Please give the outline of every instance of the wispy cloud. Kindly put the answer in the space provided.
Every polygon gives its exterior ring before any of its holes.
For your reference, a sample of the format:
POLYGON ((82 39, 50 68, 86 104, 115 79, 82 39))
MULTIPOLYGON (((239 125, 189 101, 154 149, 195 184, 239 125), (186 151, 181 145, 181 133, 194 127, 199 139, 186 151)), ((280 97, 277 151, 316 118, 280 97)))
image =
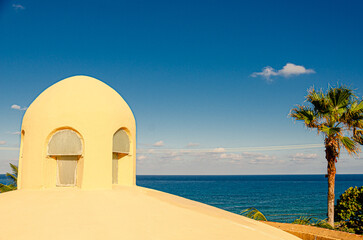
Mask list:
POLYGON ((221 159, 239 160, 245 159, 244 158, 244 156, 242 154, 230 153, 222 153, 220 156, 221 159))
POLYGON ((0 141, 0 145, 5 145, 6 143, 6 141, 0 141))
POLYGON ((214 148, 211 152, 218 153, 222 153, 226 151, 225 148, 220 148, 222 147, 218 148, 214 148))
POLYGON ((288 156, 293 160, 296 161, 302 161, 315 159, 317 158, 317 154, 309 154, 301 153, 297 153, 293 155, 288 156))
POLYGON ((19 151, 19 147, 0 147, 0 150, 13 151, 19 151))
POLYGON ((246 164, 251 164, 255 165, 260 164, 267 164, 269 165, 282 163, 283 160, 276 159, 277 156, 260 153, 253 152, 233 153, 226 153, 224 148, 215 148, 214 150, 207 152, 185 151, 177 151, 171 150, 160 152, 153 152, 143 153, 138 160, 144 160, 137 163, 143 166, 147 165, 152 166, 156 164, 163 166, 167 165, 169 166, 173 165, 175 167, 180 165, 207 164, 218 166, 221 164, 229 164, 236 165, 240 166, 246 164))
POLYGON ((137 160, 143 160, 147 158, 145 155, 139 155, 138 157, 137 155, 137 160))
POLYGON ((164 146, 164 142, 162 141, 158 141, 154 143, 153 146, 156 147, 160 147, 164 146))
POLYGON ((292 63, 288 63, 281 69, 276 71, 275 69, 269 66, 264 67, 261 72, 255 72, 250 75, 253 77, 258 77, 260 76, 264 78, 271 83, 273 75, 274 76, 281 76, 287 78, 292 76, 296 76, 304 74, 311 74, 316 72, 312 69, 308 69, 301 65, 296 65, 292 63))
POLYGON ((9 134, 14 135, 19 135, 22 133, 20 131, 16 131, 14 132, 8 132, 9 134))
POLYGON ((25 7, 23 5, 19 4, 12 4, 12 6, 16 11, 25 10, 25 7))
POLYGON ((242 154, 249 159, 249 164, 273 164, 277 163, 278 162, 280 163, 284 160, 279 160, 276 162, 276 156, 259 153, 252 153, 246 152, 242 154))
POLYGON ((298 161, 292 161, 293 156, 297 159, 310 158, 317 156, 308 154, 282 155, 280 151, 288 151, 300 149, 324 149, 324 144, 302 144, 300 145, 266 146, 252 147, 226 148, 223 147, 196 149, 198 148, 181 148, 177 149, 167 148, 141 148, 137 149, 138 159, 137 163, 142 171, 150 171, 154 174, 175 172, 173 173, 189 172, 187 173, 210 172, 234 172, 245 171, 245 169, 265 169, 264 165, 269 166, 268 172, 279 168, 284 169, 287 164, 291 164, 298 163, 298 161))
POLYGON ((255 72, 251 74, 251 77, 256 77, 260 76, 266 78, 264 79, 270 80, 271 78, 271 76, 276 76, 277 74, 277 72, 272 68, 273 67, 267 66, 263 68, 261 72, 255 72))
POLYGON ((11 107, 11 109, 23 111, 27 109, 27 107, 22 107, 16 104, 13 104, 11 107))
POLYGON ((271 151, 286 150, 303 149, 324 148, 324 144, 301 144, 299 145, 291 145, 273 146, 269 146, 249 147, 227 148, 220 147, 216 148, 202 148, 194 149, 196 148, 191 149, 189 148, 169 149, 165 148, 159 149, 148 149, 146 148, 142 149, 138 149, 138 152, 143 153, 147 153, 151 151, 155 153, 170 152, 172 151, 177 152, 215 152, 219 153, 224 152, 252 152, 271 151))
POLYGON ((186 147, 186 148, 190 148, 200 146, 200 144, 199 143, 195 143, 191 142, 187 144, 186 147))

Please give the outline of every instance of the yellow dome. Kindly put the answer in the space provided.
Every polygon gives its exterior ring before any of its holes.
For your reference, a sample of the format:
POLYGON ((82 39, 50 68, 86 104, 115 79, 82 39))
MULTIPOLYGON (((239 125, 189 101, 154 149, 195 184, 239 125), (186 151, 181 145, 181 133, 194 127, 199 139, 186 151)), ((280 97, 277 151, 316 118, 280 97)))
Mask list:
POLYGON ((104 83, 94 78, 86 76, 74 76, 63 80, 51 86, 39 95, 29 107, 24 116, 23 125, 30 121, 34 118, 41 120, 46 119, 49 123, 58 124, 65 124, 69 122, 74 123, 86 124, 91 123, 100 126, 104 126, 104 124, 119 124, 123 119, 134 120, 134 117, 128 105, 116 91, 104 83), (97 117, 97 121, 91 120, 97 117))
MULTIPOLYGON (((37 97, 27 110, 23 119, 21 151, 19 162, 19 188, 29 189, 49 188, 56 187, 58 179, 64 175, 57 172, 61 164, 60 154, 54 154, 50 150, 52 137, 58 135, 60 131, 66 131, 70 133, 63 133, 64 136, 58 136, 60 142, 66 144, 72 141, 72 134, 79 137, 81 144, 80 153, 70 152, 65 152, 63 160, 69 160, 69 155, 78 156, 74 164, 75 178, 74 185, 80 188, 94 189, 101 188, 111 189, 114 182, 111 175, 116 171, 117 184, 126 185, 135 185, 135 119, 128 105, 117 92, 104 83, 94 78, 83 76, 74 76, 61 81, 51 86, 37 97), (128 135, 129 139, 128 145, 130 149, 126 154, 118 154, 119 161, 116 169, 113 154, 114 145, 113 136, 120 128, 128 135)), ((69 161, 62 161, 68 167, 72 167, 69 161)), ((57 149, 67 149, 67 146, 61 146, 57 149)))

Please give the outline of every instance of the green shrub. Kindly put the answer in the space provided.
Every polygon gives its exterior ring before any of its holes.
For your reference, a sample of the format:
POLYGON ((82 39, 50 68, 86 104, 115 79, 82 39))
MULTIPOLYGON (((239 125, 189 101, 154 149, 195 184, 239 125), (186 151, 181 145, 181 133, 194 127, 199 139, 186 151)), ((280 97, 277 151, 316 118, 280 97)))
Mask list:
POLYGON ((346 190, 339 198, 335 207, 335 220, 337 223, 337 228, 341 230, 350 232, 358 234, 363 234, 363 186, 359 187, 351 187, 346 190))

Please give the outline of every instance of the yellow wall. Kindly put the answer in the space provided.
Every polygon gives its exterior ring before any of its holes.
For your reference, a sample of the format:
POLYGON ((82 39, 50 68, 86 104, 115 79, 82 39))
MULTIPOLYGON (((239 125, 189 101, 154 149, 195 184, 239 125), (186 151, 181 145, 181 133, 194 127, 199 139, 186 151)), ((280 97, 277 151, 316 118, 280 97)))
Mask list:
POLYGON ((136 181, 136 143, 136 129, 134 116, 127 104, 117 92, 99 80, 85 76, 75 76, 59 82, 50 87, 37 97, 27 110, 23 119, 22 128, 23 134, 19 162, 19 189, 38 189, 55 187, 56 181, 56 163, 55 159, 47 155, 47 146, 50 138, 59 129, 70 129, 75 131, 80 135, 83 142, 83 153, 78 162, 77 171, 77 187, 84 189, 112 189, 112 154, 113 134, 121 128, 127 128, 131 143, 130 155, 120 159, 119 170, 119 185, 135 185, 136 181))

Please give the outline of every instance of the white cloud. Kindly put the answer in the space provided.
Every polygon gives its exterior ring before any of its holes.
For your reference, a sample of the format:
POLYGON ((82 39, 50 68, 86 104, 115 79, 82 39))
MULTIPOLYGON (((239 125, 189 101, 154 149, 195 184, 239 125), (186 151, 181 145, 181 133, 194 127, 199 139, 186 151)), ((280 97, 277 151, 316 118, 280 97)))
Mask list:
POLYGON ((295 161, 301 161, 315 159, 317 158, 317 154, 307 154, 301 153, 297 153, 293 155, 290 155, 290 158, 295 161))
POLYGON ((242 166, 253 166, 252 168, 258 167, 265 165, 274 166, 278 166, 285 163, 285 160, 279 159, 276 156, 253 152, 244 152, 238 153, 228 152, 227 149, 221 148, 216 148, 213 150, 202 152, 190 150, 188 151, 179 151, 175 149, 163 149, 163 151, 156 151, 150 152, 139 149, 138 153, 142 152, 142 156, 137 163, 141 167, 147 169, 155 169, 155 171, 159 171, 161 169, 169 169, 175 170, 181 168, 193 167, 208 166, 209 168, 216 169, 224 168, 233 169, 233 167, 239 168, 242 166), (155 168, 156 164, 160 169, 156 168, 155 168))
POLYGON ((143 160, 147 158, 145 155, 139 155, 141 156, 137 156, 137 160, 143 160))
POLYGON ((12 4, 12 6, 16 11, 21 10, 25 10, 25 7, 23 5, 19 4, 12 4))
POLYGON ((163 141, 159 141, 157 142, 156 142, 152 145, 156 147, 160 147, 164 146, 164 142, 163 141))
POLYGON ((268 155, 260 153, 246 152, 245 152, 241 154, 247 159, 249 159, 249 164, 275 164, 279 162, 280 161, 276 161, 276 156, 268 155))
POLYGON ((0 145, 5 145, 6 143, 6 141, 0 141, 0 145))
POLYGON ((153 148, 152 149, 144 148, 138 148, 138 153, 148 153, 155 152, 153 153, 171 151, 193 152, 207 153, 216 152, 252 152, 271 151, 284 150, 305 149, 316 149, 314 148, 324 149, 324 144, 300 144, 298 145, 291 145, 269 146, 264 146, 248 147, 226 148, 210 148, 196 149, 192 148, 176 149, 171 149, 161 148, 157 149, 153 148))
POLYGON ((300 145, 266 146, 253 147, 225 148, 221 147, 200 149, 196 148, 169 148, 137 149, 138 159, 137 163, 142 171, 153 171, 153 174, 170 174, 193 173, 197 174, 202 173, 213 173, 218 172, 223 173, 250 173, 249 170, 254 171, 254 173, 283 172, 287 169, 293 166, 302 166, 298 160, 294 161, 291 158, 299 159, 306 158, 311 159, 317 156, 314 154, 294 154, 297 152, 305 152, 301 149, 324 149, 322 144, 302 144, 300 145), (291 155, 278 153, 272 154, 277 150, 287 151, 291 155), (295 149, 300 149, 300 151, 290 152, 295 149))
POLYGON ((11 151, 19 151, 19 147, 0 147, 0 150, 11 151))
POLYGON ((293 75, 310 74, 314 73, 316 72, 312 69, 306 69, 304 66, 292 64, 293 63, 287 63, 282 69, 278 71, 278 75, 283 75, 281 76, 288 77, 293 75))
POLYGON ((11 106, 11 109, 18 110, 26 110, 27 108, 28 107, 24 107, 22 108, 21 106, 14 104, 11 106))
POLYGON ((199 143, 195 143, 191 142, 186 145, 187 148, 200 146, 200 144, 199 143))
POLYGON ((11 109, 19 110, 22 108, 18 105, 14 104, 11 106, 11 109))
POLYGON ((10 134, 15 135, 20 135, 22 133, 20 131, 16 131, 14 132, 10 132, 10 134))
POLYGON ((216 148, 211 151, 214 153, 221 153, 225 152, 225 148, 216 148))
POLYGON ((270 80, 271 75, 272 76, 276 76, 277 74, 277 73, 272 67, 268 66, 266 67, 264 67, 261 72, 255 72, 251 74, 252 77, 256 77, 261 76, 267 79, 268 80, 270 80))
POLYGON ((244 159, 244 156, 242 154, 230 153, 222 153, 220 156, 221 159, 227 159, 236 160, 240 160, 244 159))
POLYGON ((292 63, 287 63, 283 68, 277 71, 273 68, 269 66, 263 68, 261 72, 255 72, 251 74, 252 77, 256 77, 260 76, 271 82, 272 81, 271 77, 274 76, 282 76, 286 78, 290 77, 291 76, 295 76, 305 74, 311 74, 316 72, 312 69, 306 69, 304 66, 300 65, 296 65, 292 63))

